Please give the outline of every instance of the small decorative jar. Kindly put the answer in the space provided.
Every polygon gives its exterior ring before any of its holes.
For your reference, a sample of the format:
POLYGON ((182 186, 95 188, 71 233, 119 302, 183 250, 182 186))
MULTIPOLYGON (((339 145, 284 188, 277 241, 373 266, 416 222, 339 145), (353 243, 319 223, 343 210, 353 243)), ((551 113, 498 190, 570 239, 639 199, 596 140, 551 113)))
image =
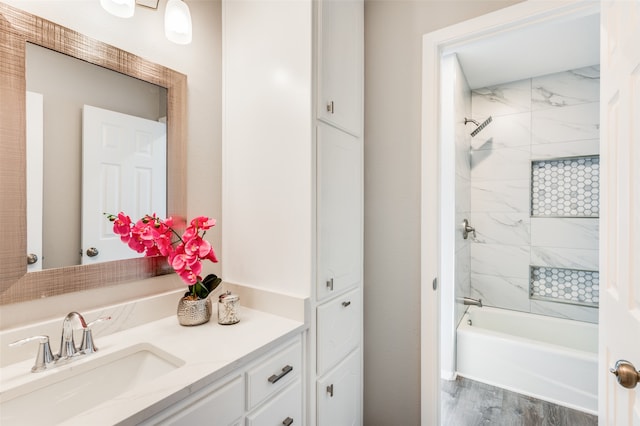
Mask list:
POLYGON ((239 306, 239 299, 238 295, 232 294, 228 291, 227 292, 219 296, 218 307, 218 323, 222 325, 228 325, 235 324, 239 322, 238 312, 239 306))

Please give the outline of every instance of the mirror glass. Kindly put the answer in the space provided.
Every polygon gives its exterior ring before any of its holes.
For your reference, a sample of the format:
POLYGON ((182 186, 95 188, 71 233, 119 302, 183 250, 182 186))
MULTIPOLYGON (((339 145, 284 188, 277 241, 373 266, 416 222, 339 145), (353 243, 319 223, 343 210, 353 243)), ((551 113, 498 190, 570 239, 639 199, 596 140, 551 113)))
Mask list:
MULTIPOLYGON (((141 98, 153 98, 158 100, 149 110, 151 115, 131 109, 119 113, 110 101, 98 106, 113 113, 148 117, 157 124, 158 117, 166 116, 165 170, 166 179, 147 179, 147 187, 155 189, 151 182, 163 181, 166 187, 156 192, 166 194, 166 216, 184 218, 186 209, 186 148, 187 110, 186 106, 187 76, 128 52, 0 2, 0 100, 0 157, 3 163, 0 178, 0 232, 8 243, 0 245, 0 305, 9 304, 127 283, 136 283, 147 278, 170 273, 171 269, 163 257, 132 258, 88 264, 70 260, 71 266, 55 266, 30 272, 27 265, 31 260, 27 246, 28 235, 27 228, 27 206, 34 202, 26 187, 40 181, 42 194, 46 185, 68 173, 71 177, 53 184, 54 188, 45 190, 53 195, 53 201, 40 197, 40 218, 52 221, 53 225, 44 224, 42 231, 36 230, 41 235, 68 225, 63 232, 53 238, 54 252, 65 250, 80 253, 80 239, 86 233, 79 231, 79 204, 90 194, 98 193, 94 187, 78 179, 83 149, 77 139, 54 149, 59 151, 76 144, 76 150, 67 152, 50 161, 49 156, 58 155, 43 151, 53 137, 44 133, 44 124, 40 126, 43 152, 36 161, 30 161, 29 170, 39 170, 42 178, 32 179, 27 170, 27 134, 38 133, 27 122, 27 94, 46 89, 27 86, 26 63, 35 63, 35 57, 27 56, 27 49, 32 50, 33 44, 131 77, 145 83, 139 88, 130 88, 136 95, 123 101, 114 89, 117 84, 105 84, 125 108, 134 108, 141 98), (69 209, 52 212, 59 205, 69 205, 69 209), (62 200, 69 192, 76 192, 72 200, 62 200)), ((53 83, 51 91, 62 87, 61 79, 71 80, 73 86, 88 88, 100 85, 100 78, 122 78, 118 75, 103 76, 92 82, 85 82, 76 71, 69 71, 54 79, 52 65, 40 62, 35 71, 45 72, 47 80, 53 83)), ((68 127, 70 132, 80 133, 76 106, 76 124, 60 121, 52 125, 68 127)), ((40 109, 41 121, 45 123, 49 115, 43 105, 40 109)), ((99 209, 92 217, 100 216, 99 222, 108 229, 108 222, 103 220, 99 209)), ((66 101, 58 100, 54 109, 64 109, 66 101)), ((52 95, 39 95, 44 105, 52 95)), ((44 252, 44 258, 53 258, 54 254, 44 252)), ((76 102, 83 105, 94 101, 82 100, 76 102)), ((95 177, 97 173, 85 173, 84 176, 95 177)), ((66 88, 65 95, 77 90, 66 88)))
POLYGON ((26 45, 27 119, 27 192, 29 196, 27 210, 28 253, 37 255, 37 261, 29 266, 30 271, 137 257, 137 253, 121 243, 102 214, 124 211, 134 219, 148 213, 166 216, 166 137, 167 89, 31 43, 26 45), (147 167, 145 156, 139 152, 162 156, 155 161, 155 168, 147 167), (141 136, 149 136, 147 129, 153 129, 159 136, 148 144, 141 136), (87 257, 87 249, 96 247, 97 255, 87 257), (95 107, 83 113, 85 106, 95 107), (87 178, 83 180, 83 163, 87 178), (160 194, 154 200, 151 194, 160 194))

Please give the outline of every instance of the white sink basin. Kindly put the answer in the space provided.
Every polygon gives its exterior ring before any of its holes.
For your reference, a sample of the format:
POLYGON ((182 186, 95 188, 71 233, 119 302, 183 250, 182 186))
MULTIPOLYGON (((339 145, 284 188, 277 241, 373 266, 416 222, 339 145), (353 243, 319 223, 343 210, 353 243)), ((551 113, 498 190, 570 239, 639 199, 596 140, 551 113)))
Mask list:
POLYGON ((0 396, 0 423, 4 426, 18 425, 57 424, 73 417, 144 383, 149 382, 182 366, 184 361, 150 344, 140 344, 103 356, 100 352, 42 373, 24 373, 34 375, 34 380, 4 391, 0 396))

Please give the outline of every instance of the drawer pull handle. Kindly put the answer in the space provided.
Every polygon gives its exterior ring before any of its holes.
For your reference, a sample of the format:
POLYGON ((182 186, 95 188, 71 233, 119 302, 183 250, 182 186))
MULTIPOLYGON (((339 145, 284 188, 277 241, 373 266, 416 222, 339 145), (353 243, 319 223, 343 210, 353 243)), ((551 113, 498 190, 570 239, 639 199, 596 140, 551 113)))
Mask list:
POLYGON ((326 287, 331 291, 335 290, 334 289, 334 279, 332 278, 326 281, 326 287))
POLYGON ((328 386, 327 385, 326 390, 330 397, 333 397, 334 393, 333 386, 334 388, 333 384, 332 384, 328 386))
POLYGON ((327 112, 328 112, 332 114, 334 113, 334 103, 333 101, 329 101, 327 104, 327 108, 326 106, 327 112))
POLYGON ((283 425, 288 426, 292 425, 294 421, 293 420, 291 417, 287 417, 282 423, 283 425))
POLYGON ((288 365, 283 368, 281 373, 278 375, 273 375, 268 378, 268 381, 273 384, 275 383, 286 375, 293 370, 293 366, 288 365))
POLYGON ((343 307, 347 307, 352 303, 349 301, 344 301, 343 303, 342 301, 342 305, 343 307))

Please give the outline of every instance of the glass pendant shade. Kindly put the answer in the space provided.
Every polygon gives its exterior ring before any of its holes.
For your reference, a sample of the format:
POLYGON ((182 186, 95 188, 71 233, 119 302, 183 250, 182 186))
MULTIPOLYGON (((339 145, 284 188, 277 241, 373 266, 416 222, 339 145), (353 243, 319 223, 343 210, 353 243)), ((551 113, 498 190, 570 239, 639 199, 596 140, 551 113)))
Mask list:
POLYGON ((180 0, 169 0, 166 7, 165 14, 165 36, 171 41, 178 44, 189 44, 192 40, 192 24, 190 12, 187 4, 180 0))
POLYGON ((134 15, 135 5, 135 0, 100 0, 100 4, 106 11, 115 16, 123 18, 129 18, 134 15))

